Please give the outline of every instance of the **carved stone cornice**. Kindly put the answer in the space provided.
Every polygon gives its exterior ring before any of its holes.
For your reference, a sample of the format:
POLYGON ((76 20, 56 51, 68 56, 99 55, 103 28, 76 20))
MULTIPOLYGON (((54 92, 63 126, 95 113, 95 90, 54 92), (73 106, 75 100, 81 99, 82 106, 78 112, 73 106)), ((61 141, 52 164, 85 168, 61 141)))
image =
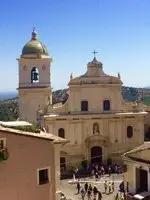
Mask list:
POLYGON ((89 147, 95 145, 108 146, 109 144, 108 138, 103 136, 99 134, 98 135, 94 135, 90 136, 87 138, 86 138, 85 142, 87 147, 89 147))

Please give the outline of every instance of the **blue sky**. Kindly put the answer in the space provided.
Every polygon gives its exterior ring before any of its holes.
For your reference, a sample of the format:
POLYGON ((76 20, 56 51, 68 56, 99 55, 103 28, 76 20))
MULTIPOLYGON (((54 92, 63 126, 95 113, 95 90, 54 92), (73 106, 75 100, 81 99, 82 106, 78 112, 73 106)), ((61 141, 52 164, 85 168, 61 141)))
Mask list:
POLYGON ((36 27, 40 40, 47 46, 49 53, 53 58, 52 70, 51 71, 52 85, 53 89, 66 88, 69 80, 70 72, 75 76, 83 74, 86 70, 86 64, 93 59, 92 51, 95 49, 98 53, 96 58, 103 62, 104 71, 111 75, 116 75, 119 71, 124 85, 141 87, 150 85, 150 11, 150 0, 41 0, 6 0, 2 0, 0 7, 0 66, 0 91, 6 91, 15 90, 18 85, 18 64, 16 60, 20 55, 24 45, 31 37, 32 28, 36 27))

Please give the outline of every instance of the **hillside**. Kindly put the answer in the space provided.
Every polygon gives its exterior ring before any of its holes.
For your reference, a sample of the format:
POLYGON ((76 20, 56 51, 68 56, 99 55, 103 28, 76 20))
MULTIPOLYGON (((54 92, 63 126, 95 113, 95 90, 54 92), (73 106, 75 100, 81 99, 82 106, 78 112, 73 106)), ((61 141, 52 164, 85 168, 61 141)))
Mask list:
POLYGON ((18 102, 18 98, 14 98, 12 99, 0 101, 0 121, 12 121, 17 119, 19 115, 19 109, 18 102))
MULTIPOLYGON (((0 121, 12 121, 16 120, 19 116, 19 110, 18 97, 14 98, 13 98, 5 100, 0 100, 0 121)), ((67 91, 69 90, 65 89, 61 89, 63 90, 58 90, 53 92, 53 95, 52 100, 53 104, 61 102, 65 102, 67 100, 68 96, 67 91)), ((2 97, 1 99, 3 99, 2 97)))
MULTIPOLYGON (((16 120, 19 116, 19 112, 18 97, 17 97, 15 98, 14 98, 6 100, 1 100, 0 103, 0 121, 9 121, 16 120)), ((140 100, 144 102, 146 104, 150 104, 150 89, 144 88, 139 88, 127 87, 123 86, 122 88, 122 92, 123 98, 129 101, 133 101, 140 100)), ((68 92, 67 94, 68 89, 61 89, 63 90, 58 90, 53 92, 53 104, 60 102, 64 102, 63 103, 67 100, 68 96, 68 92)))

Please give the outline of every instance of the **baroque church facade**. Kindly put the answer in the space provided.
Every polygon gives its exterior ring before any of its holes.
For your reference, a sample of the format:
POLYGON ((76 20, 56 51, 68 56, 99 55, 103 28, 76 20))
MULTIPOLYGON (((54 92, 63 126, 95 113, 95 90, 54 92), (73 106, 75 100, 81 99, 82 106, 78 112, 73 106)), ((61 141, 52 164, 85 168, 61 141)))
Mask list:
POLYGON ((129 103, 124 100, 121 93, 122 82, 119 74, 115 77, 106 74, 103 69, 103 64, 94 57, 92 61, 87 64, 87 71, 83 75, 74 78, 71 74, 68 86, 68 98, 66 102, 52 105, 51 72, 50 68, 51 68, 52 59, 49 55, 45 45, 39 41, 35 30, 33 30, 31 39, 23 48, 21 56, 18 60, 19 66, 19 85, 18 89, 19 95, 19 105, 20 109, 19 116, 20 120, 25 120, 40 125, 45 131, 67 139, 71 142, 61 147, 61 156, 60 158, 61 166, 65 167, 78 166, 84 160, 90 162, 106 162, 111 159, 112 163, 121 163, 121 154, 129 150, 144 143, 144 119, 147 113, 135 103, 129 103))

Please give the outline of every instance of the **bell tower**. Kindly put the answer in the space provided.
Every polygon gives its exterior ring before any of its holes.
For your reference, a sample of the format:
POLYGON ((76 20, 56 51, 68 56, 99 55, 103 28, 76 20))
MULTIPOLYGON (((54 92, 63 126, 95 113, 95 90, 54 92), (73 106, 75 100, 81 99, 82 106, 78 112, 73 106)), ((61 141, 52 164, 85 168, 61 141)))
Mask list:
POLYGON ((48 104, 51 104, 51 98, 52 94, 51 89, 50 72, 50 68, 52 60, 52 59, 48 54, 48 52, 46 46, 38 40, 38 37, 36 32, 34 28, 32 34, 31 39, 23 48, 22 53, 19 59, 16 60, 18 60, 19 68, 19 84, 18 88, 19 98, 19 119, 21 120, 25 120, 32 123, 37 123, 36 118, 37 120, 37 111, 39 108, 45 109, 48 104))

